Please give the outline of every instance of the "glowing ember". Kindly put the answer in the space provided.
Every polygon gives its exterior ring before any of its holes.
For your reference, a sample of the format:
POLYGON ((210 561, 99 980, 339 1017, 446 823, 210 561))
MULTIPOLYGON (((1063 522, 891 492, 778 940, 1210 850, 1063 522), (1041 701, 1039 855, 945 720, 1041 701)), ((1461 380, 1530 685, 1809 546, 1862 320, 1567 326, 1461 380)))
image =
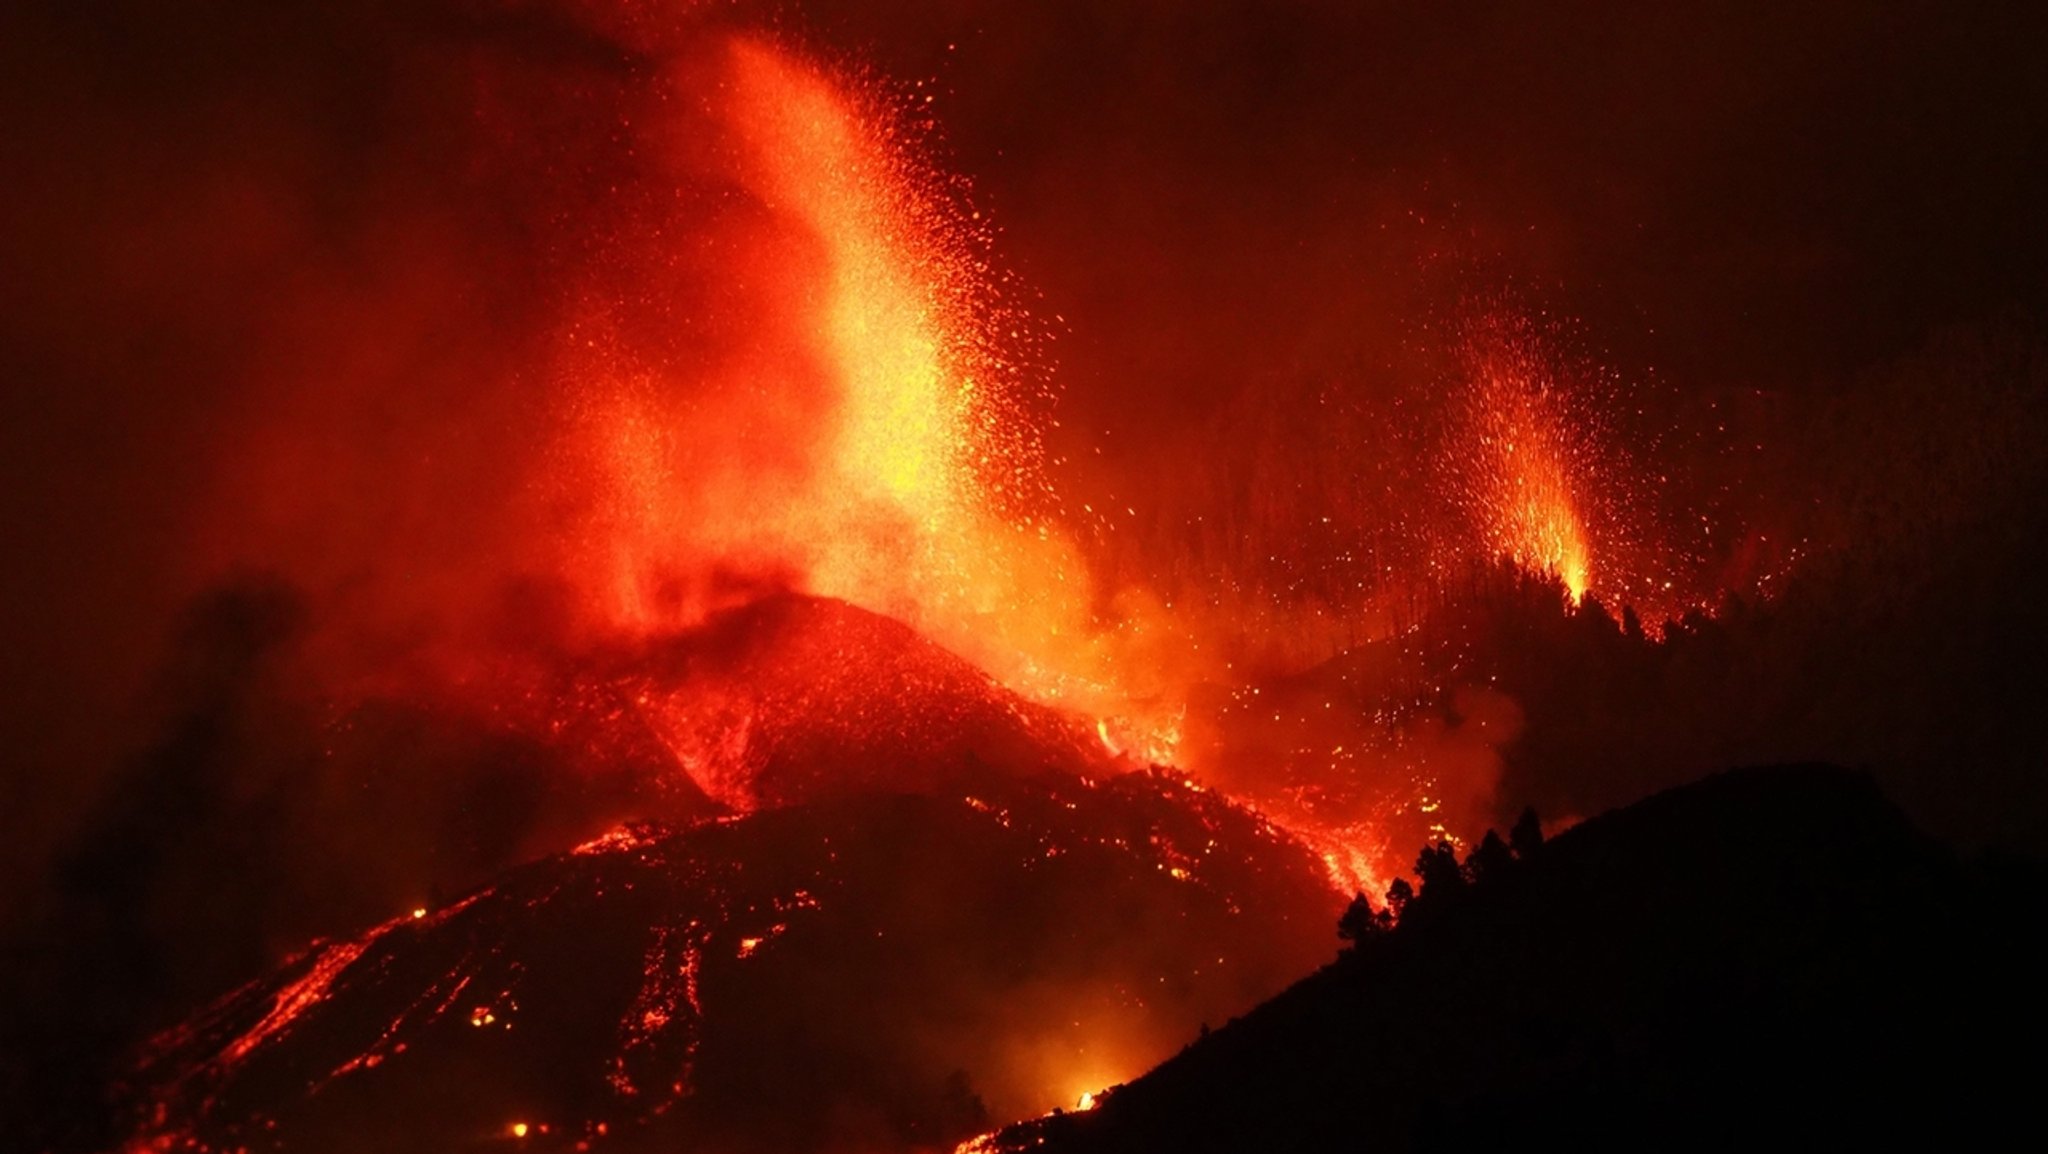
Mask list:
POLYGON ((247 1058, 253 1051, 285 1030, 305 1011, 323 1000, 336 977, 356 961, 369 942, 365 941, 337 943, 318 948, 303 975, 276 992, 270 1011, 222 1054, 221 1063, 230 1067, 247 1058))
POLYGON ((1533 335, 1498 314, 1476 328, 1463 347, 1470 390, 1465 468, 1469 470, 1479 524, 1490 551, 1529 570, 1557 577, 1577 603, 1592 584, 1592 559, 1579 488, 1591 481, 1586 464, 1589 453, 1567 408, 1568 404, 1533 335))

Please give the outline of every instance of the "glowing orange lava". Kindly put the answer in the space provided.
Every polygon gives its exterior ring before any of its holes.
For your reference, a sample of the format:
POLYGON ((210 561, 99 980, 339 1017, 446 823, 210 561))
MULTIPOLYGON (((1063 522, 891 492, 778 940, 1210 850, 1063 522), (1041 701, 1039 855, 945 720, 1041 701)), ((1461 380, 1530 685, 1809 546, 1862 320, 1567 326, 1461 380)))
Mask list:
POLYGON ((827 70, 759 40, 735 38, 723 56, 719 119, 737 179, 762 215, 731 242, 748 257, 741 275, 762 316, 749 348, 684 380, 641 365, 606 323, 603 301, 566 336, 563 368, 579 397, 575 453, 592 462, 601 496, 576 563, 603 617, 628 634, 692 627, 710 611, 776 586, 834 598, 898 619, 1027 696, 1103 719, 1105 742, 1138 758, 1169 757, 1176 737, 1174 708, 1158 686, 1174 663, 1151 660, 1179 643, 1176 633, 1138 597, 1121 601, 1103 618, 1083 558, 1059 524, 1030 407, 1030 318, 1004 302, 984 227, 947 180, 922 162, 892 108, 827 70))
POLYGON ((1470 494, 1487 550, 1530 571, 1551 574, 1564 584, 1574 604, 1582 600, 1592 584, 1592 555, 1579 488, 1587 482, 1584 445, 1565 408, 1566 402, 1530 334, 1495 317, 1469 338, 1463 350, 1470 391, 1468 440, 1462 465, 1469 471, 1474 491, 1470 494))
MULTIPOLYGON (((564 367, 581 389, 580 446, 603 480, 585 557, 601 618, 629 637, 694 627, 716 610, 783 588, 837 599, 902 622, 1022 696, 1082 716, 1109 758, 1130 765, 1177 764, 1234 790, 1316 847, 1338 888, 1378 890, 1409 848, 1388 845, 1393 811, 1427 817, 1433 836, 1470 835, 1488 800, 1475 785, 1448 812, 1431 814, 1421 765, 1396 764, 1406 751, 1443 744, 1399 737, 1428 702, 1460 686, 1403 682, 1399 660, 1383 663, 1297 728, 1332 738, 1293 746, 1291 768, 1339 782, 1378 772, 1401 797, 1380 807, 1279 805, 1233 766, 1219 766, 1187 736, 1205 723, 1195 699, 1247 684, 1214 636, 1252 637, 1237 653, 1285 654, 1291 675, 1363 640, 1389 645, 1464 573, 1502 561, 1558 580, 1571 602, 1639 587, 1622 552, 1616 517, 1599 432, 1546 335, 1512 307, 1494 306, 1456 334, 1457 378, 1441 407, 1448 420, 1401 522, 1421 543, 1410 549, 1336 549, 1324 586, 1365 590, 1351 604, 1301 595, 1293 603, 1174 608, 1134 580, 1111 591, 1099 586, 1048 482, 1035 412, 1033 326, 995 270, 990 234, 956 183, 925 162, 900 110, 869 86, 761 39, 734 37, 716 58, 715 149, 748 212, 727 239, 743 305, 759 313, 743 347, 681 379, 641 364, 595 310, 565 341, 564 367), (1378 724, 1387 755, 1307 765, 1311 749, 1341 747, 1378 724)), ((751 777, 754 714, 694 685, 683 700, 640 695, 639 715, 707 793, 737 810, 763 803, 751 777)), ((656 266, 665 238, 660 217, 620 243, 656 266)), ((1452 777, 1491 783, 1502 738, 1466 759, 1491 768, 1452 777)), ((1373 446, 1347 445, 1347 461, 1373 446)))

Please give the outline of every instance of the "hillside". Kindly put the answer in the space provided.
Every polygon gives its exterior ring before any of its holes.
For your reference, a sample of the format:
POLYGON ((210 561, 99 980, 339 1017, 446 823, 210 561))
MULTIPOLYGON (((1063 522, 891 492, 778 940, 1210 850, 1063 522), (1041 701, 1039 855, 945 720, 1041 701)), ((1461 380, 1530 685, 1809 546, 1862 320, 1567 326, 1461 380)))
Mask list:
POLYGON ((969 792, 945 796, 871 793, 676 828, 638 824, 521 868, 449 905, 406 911, 362 936, 322 942, 153 1041, 117 1096, 126 1150, 446 1151, 484 1149, 743 1152, 945 1149, 991 1124, 1068 1100, 1102 1070, 1143 1068, 1204 1020, 1250 1007, 1315 962, 1336 904, 1312 855, 1253 816, 1159 774, 1129 774, 1101 784, 1051 773, 1027 781, 992 772, 969 792))
POLYGON ((1826 767, 1729 772, 1581 824, 1460 890, 1419 897, 1405 918, 1242 1019, 1210 1032, 1147 1075, 1104 1096, 1100 1108, 1010 1128, 982 1148, 1052 1152, 1405 1150, 1537 1141, 1645 1149, 1950 1141, 2038 1118, 2039 1031, 2044 1021, 2041 871, 2031 866, 1963 862, 1916 832, 1864 777, 1826 767))

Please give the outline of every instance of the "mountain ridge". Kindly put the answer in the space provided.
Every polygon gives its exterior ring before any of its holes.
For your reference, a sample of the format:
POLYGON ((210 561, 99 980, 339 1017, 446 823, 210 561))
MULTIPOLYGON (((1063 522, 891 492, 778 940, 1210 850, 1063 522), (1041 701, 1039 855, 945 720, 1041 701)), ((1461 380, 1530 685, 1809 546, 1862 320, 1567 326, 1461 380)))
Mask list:
POLYGON ((1918 832, 1863 773, 1806 764, 1725 772, 1579 824, 1521 860, 1432 900, 1426 888, 1395 929, 1367 934, 1355 949, 1238 1019, 1201 1037, 1151 1072, 1102 1096, 1098 1109, 1022 1123, 981 1141, 981 1151, 1399 1150, 1545 1139, 1606 1148, 1687 1148, 1954 1138, 2037 1117, 2030 1088, 2040 1066, 2023 1041, 2048 1018, 2039 988, 2042 871, 2036 863, 1965 861, 1918 832))

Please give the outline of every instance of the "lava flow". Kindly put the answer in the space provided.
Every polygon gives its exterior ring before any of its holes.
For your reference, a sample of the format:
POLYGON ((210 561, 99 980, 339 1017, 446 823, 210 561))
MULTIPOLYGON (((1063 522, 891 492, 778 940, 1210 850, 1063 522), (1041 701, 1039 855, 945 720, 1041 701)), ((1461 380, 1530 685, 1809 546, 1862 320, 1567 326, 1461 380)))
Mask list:
POLYGON ((1321 959, 1334 905, 1312 858, 1283 832, 1165 775, 1134 772, 1098 782, 1047 769, 1024 779, 961 766, 947 788, 834 796, 689 828, 627 826, 437 909, 414 909, 354 940, 323 943, 156 1041, 131 1080, 135 1149, 446 1150, 517 1136, 549 1149, 804 1150, 949 1146, 995 1122, 1072 1101, 1077 1076, 1099 1087, 1162 1058, 1205 1021, 1221 1021, 1321 959))

